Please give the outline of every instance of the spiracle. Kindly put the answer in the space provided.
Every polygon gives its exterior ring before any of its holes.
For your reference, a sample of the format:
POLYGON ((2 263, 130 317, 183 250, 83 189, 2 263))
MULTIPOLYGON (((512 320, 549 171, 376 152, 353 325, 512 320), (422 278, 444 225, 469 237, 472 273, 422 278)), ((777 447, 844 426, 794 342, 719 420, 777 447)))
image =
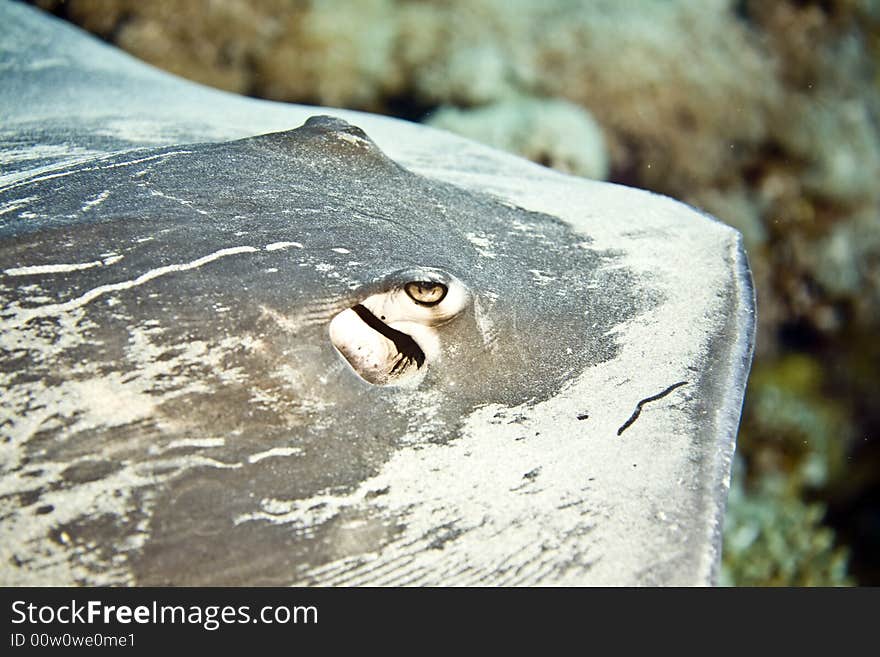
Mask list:
POLYGON ((418 268, 393 273, 386 278, 383 291, 369 295, 358 303, 336 315, 329 324, 329 333, 332 344, 359 376, 373 385, 386 385, 412 383, 439 354, 441 337, 437 329, 460 314, 468 304, 470 298, 466 288, 457 278, 441 270, 430 268, 418 268))

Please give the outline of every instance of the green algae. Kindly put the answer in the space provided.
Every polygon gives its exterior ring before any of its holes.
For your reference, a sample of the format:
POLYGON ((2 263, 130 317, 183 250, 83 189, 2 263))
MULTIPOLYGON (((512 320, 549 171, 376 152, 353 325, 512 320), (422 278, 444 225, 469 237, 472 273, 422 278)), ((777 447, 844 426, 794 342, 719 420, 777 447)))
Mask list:
POLYGON ((723 543, 723 556, 720 584, 727 586, 847 586, 856 583, 848 574, 848 550, 836 545, 834 532, 822 523, 826 508, 820 503, 805 503, 792 493, 790 483, 783 475, 767 476, 752 487, 746 487, 744 468, 739 460, 729 496, 723 543))
POLYGON ((826 586, 853 585, 856 581, 848 574, 848 550, 837 543, 834 531, 824 523, 826 508, 822 503, 810 501, 846 475, 846 457, 853 433, 850 416, 844 403, 825 394, 826 370, 816 358, 803 353, 793 353, 772 361, 756 364, 750 380, 738 446, 739 454, 728 502, 723 543, 722 584, 746 586, 826 586))

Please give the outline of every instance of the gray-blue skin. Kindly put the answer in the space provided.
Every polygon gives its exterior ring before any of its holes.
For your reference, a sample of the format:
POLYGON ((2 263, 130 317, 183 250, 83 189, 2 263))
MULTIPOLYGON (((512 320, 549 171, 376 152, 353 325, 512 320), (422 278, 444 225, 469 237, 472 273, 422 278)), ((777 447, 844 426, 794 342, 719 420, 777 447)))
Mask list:
MULTIPOLYGON (((152 518, 153 536, 135 562, 137 580, 144 583, 288 582, 293 565, 319 559, 324 530, 302 538, 265 523, 232 524, 234 518, 253 511, 261 498, 306 499, 329 487, 352 488, 377 472, 405 432, 420 430, 405 400, 416 390, 367 384, 342 362, 325 335, 332 316, 373 293, 410 282, 394 273, 426 266, 453 274, 470 290, 499 295, 491 321, 497 328, 494 349, 488 349, 470 308, 441 328, 443 363, 429 368, 420 387, 450 390, 428 439, 437 443, 455 439, 464 418, 479 405, 498 403, 510 406, 539 401, 556 391, 572 372, 612 357, 616 346, 606 332, 632 314, 634 289, 624 270, 595 274, 599 257, 557 219, 501 205, 499 201, 415 176, 388 159, 356 128, 333 118, 314 118, 298 129, 227 143, 192 146, 187 153, 147 160, 175 149, 140 152, 105 161, 97 172, 88 164, 63 176, 19 185, 0 195, 0 204, 22 196, 42 199, 28 206, 36 216, 20 227, 6 222, 0 269, 9 270, 22 262, 67 263, 86 253, 112 252, 124 257, 119 263, 53 279, 51 294, 61 304, 114 281, 128 280, 173 262, 190 262, 228 248, 253 247, 203 266, 196 277, 180 271, 114 294, 112 307, 99 298, 85 305, 83 343, 44 359, 41 348, 10 350, 0 361, 10 389, 36 377, 47 383, 90 376, 135 373, 137 365, 127 353, 131 325, 149 322, 165 344, 216 343, 219 336, 263 341, 260 351, 231 348, 223 353, 221 368, 241 372, 235 381, 224 382, 213 365, 190 364, 185 374, 174 371, 174 388, 189 378, 210 388, 161 402, 152 417, 105 430, 68 433, 60 440, 61 427, 28 442, 27 468, 99 453, 106 444, 126 443, 125 458, 148 459, 149 447, 182 439, 236 435, 208 456, 241 468, 191 473, 164 484, 152 518), (298 390, 281 379, 279 361, 297 371, 310 395, 323 400, 322 420, 299 406, 298 390), (505 256, 474 270, 475 248, 464 236, 476 230, 491 237, 505 256), (534 296, 531 269, 569 281, 561 295, 534 296), (277 447, 295 447, 296 456, 248 463, 246 456, 277 447), (310 320, 285 333, 273 317, 290 317, 306 311, 310 320), (278 398, 271 408, 253 405, 254 382, 278 398), (329 280, 316 264, 344 271, 344 277, 329 280), (305 248, 265 250, 271 244, 301 242, 305 248), (107 190, 107 200, 94 208, 80 209, 107 190), (190 420, 172 430, 160 427, 182 416, 190 420), (509 231, 515 220, 532 227, 531 231, 509 231), (171 503, 185 488, 187 505, 171 503), (596 340, 581 339, 588 330, 597 332, 596 340), (610 294, 590 294, 596 284, 610 294), (569 312, 575 299, 583 312, 569 312)), ((91 535, 100 543, 121 541, 104 518, 78 521, 76 533, 91 535)), ((45 336, 67 330, 55 314, 25 321, 45 336)), ((6 306, 30 306, 21 284, 0 287, 6 306)), ((87 477, 117 471, 116 460, 90 460, 87 477)), ((84 476, 80 467, 57 478, 58 487, 76 485, 84 476)), ((40 488, 20 492, 30 505, 40 504, 40 488)), ((370 553, 382 545, 363 542, 357 548, 370 553)))
MULTIPOLYGON (((8 39, 0 81, 16 91, 0 103, 8 122, 0 146, 8 154, 0 188, 0 387, 7 458, 2 462, 4 549, 0 578, 3 583, 266 584, 315 583, 607 583, 617 573, 619 583, 709 583, 717 565, 718 526, 741 396, 751 351, 751 289, 741 250, 730 263, 729 282, 698 357, 675 368, 648 392, 626 391, 630 373, 620 380, 620 409, 606 409, 616 430, 591 432, 603 413, 579 393, 567 419, 578 432, 541 417, 586 375, 614 366, 627 346, 617 334, 629 323, 663 305, 668 293, 638 277, 621 249, 594 246, 590 235, 557 217, 494 195, 414 173, 387 157, 360 128, 339 119, 315 116, 299 128, 235 140, 207 138, 219 123, 157 108, 162 98, 172 107, 188 94, 211 105, 220 95, 145 69, 29 8, 3 3, 0 22, 51 42, 57 57, 74 61, 74 70, 32 65, 23 40, 8 39), (603 533, 609 501, 593 489, 591 472, 572 461, 574 487, 542 482, 563 459, 513 461, 522 441, 572 444, 583 436, 611 442, 635 435, 641 414, 676 395, 687 423, 683 456, 672 467, 689 481, 652 484, 620 506, 657 524, 662 540, 640 531, 603 533), (360 377, 332 344, 327 329, 333 317, 373 296, 425 279, 428 275, 459 281, 467 293, 463 310, 434 329, 438 345, 412 385, 373 385, 360 377), (464 489, 494 476, 495 456, 467 476, 480 444, 506 431, 511 442, 496 459, 521 475, 522 485, 460 502, 437 502, 436 492, 404 493, 414 486, 393 464, 431 452, 438 454, 437 465, 414 477, 458 481, 464 489), (91 113, 96 88, 122 119, 156 108, 147 139, 111 135, 91 113), (563 535, 547 539, 545 511, 521 512, 504 525, 506 510, 534 487, 559 516, 563 535), (72 111, 59 121, 40 114, 60 93, 72 111), (498 556, 483 564, 474 549, 480 544, 498 556), (81 71, 86 61, 101 55, 98 71, 81 71), (442 461, 463 447, 460 461, 442 461), (151 141, 171 145, 143 149, 151 141)), ((432 154, 428 143, 407 156, 412 165, 432 154)), ((673 449, 659 440, 639 456, 673 449)))

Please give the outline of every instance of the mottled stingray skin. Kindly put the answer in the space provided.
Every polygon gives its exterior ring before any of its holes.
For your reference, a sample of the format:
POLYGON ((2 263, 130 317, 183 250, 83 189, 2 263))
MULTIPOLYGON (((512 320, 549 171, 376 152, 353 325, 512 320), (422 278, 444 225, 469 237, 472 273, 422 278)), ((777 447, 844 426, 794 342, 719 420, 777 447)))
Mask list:
POLYGON ((1 2, 3 49, 0 152, 0 309, 0 584, 704 584, 713 582, 730 462, 751 350, 754 299, 738 234, 674 201, 636 190, 569 178, 443 133, 371 115, 280 105, 217 93, 154 71, 27 7, 1 2), (455 276, 470 292, 465 311, 437 329, 441 352, 411 386, 374 386, 360 378, 329 342, 328 325, 336 313, 405 282, 423 267, 455 276))
POLYGON ((481 405, 535 403, 557 391, 572 374, 615 353, 608 331, 631 314, 633 290, 624 270, 598 270, 602 256, 557 220, 411 174, 388 159, 360 130, 336 119, 316 118, 297 130, 231 142, 143 152, 72 170, 67 175, 17 186, 12 193, 44 200, 31 205, 30 229, 5 239, 0 268, 12 274, 21 263, 103 262, 74 276, 17 274, 3 279, 5 392, 20 400, 11 413, 23 417, 48 386, 59 395, 80 387, 77 407, 61 413, 44 407, 42 428, 28 443, 23 474, 48 467, 58 474, 18 494, 39 509, 43 492, 129 476, 155 478, 138 486, 126 522, 85 514, 56 528, 113 549, 100 561, 122 553, 139 528, 131 521, 149 510, 149 538, 128 560, 139 583, 288 583, 302 567, 353 553, 378 551, 397 534, 398 517, 374 517, 369 508, 353 508, 301 533, 264 518, 267 498, 300 505, 322 491, 351 492, 373 475, 402 443, 454 441, 464 418, 481 405), (440 329, 444 353, 417 388, 372 386, 360 380, 329 344, 326 325, 337 312, 394 283, 394 272, 420 266, 439 268, 458 277, 475 297, 468 311, 440 329), (101 395, 117 397, 130 408, 96 426, 80 417, 102 403, 101 395), (492 242, 496 256, 480 258, 469 236, 492 242), (178 461, 197 452, 208 464, 179 468, 178 461), (150 277, 150 272, 201 261, 203 265, 150 277), (93 296, 95 291, 129 281, 135 285, 93 296), (106 193, 106 200, 91 207, 88 202, 106 193), (559 282, 549 290, 542 277, 559 282))

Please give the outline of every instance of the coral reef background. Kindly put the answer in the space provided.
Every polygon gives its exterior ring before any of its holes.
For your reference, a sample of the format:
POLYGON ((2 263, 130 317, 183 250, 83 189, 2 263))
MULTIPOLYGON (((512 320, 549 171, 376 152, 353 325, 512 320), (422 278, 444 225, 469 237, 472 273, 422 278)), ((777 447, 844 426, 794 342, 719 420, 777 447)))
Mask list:
POLYGON ((880 584, 880 302, 880 0, 351 0, 31 0, 35 5, 73 22, 149 62, 184 77, 235 92, 284 101, 360 109, 428 122, 571 173, 656 190, 704 209, 743 232, 754 273, 759 303, 759 326, 755 362, 747 394, 725 530, 723 583, 741 585, 880 584))

